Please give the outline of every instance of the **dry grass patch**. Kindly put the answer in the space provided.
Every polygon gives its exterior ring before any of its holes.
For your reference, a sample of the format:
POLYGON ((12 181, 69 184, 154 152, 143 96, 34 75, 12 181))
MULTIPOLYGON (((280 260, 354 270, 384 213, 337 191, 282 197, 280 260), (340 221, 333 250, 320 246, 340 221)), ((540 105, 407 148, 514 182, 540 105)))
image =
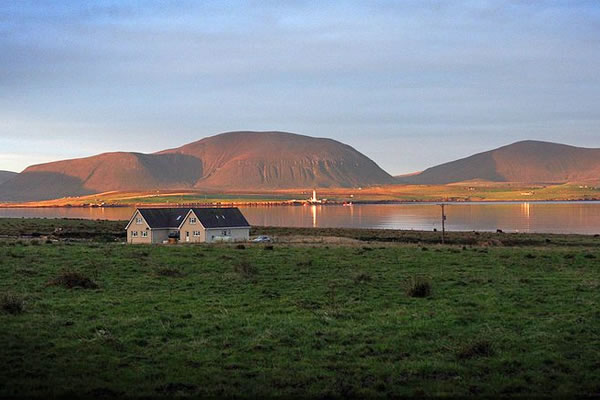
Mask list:
POLYGON ((253 279, 258 273, 258 268, 254 265, 248 261, 244 260, 234 265, 234 271, 242 277, 248 279, 253 279))
POLYGON ((176 268, 168 267, 163 267, 165 268, 161 268, 156 271, 157 275, 161 276, 170 277, 180 277, 184 275, 182 271, 176 268))
POLYGON ((431 296, 432 292, 432 286, 430 281, 428 278, 420 277, 413 277, 409 280, 406 291, 408 296, 418 298, 423 298, 431 296))
POLYGON ((23 297, 14 294, 9 293, 3 294, 0 298, 0 307, 3 312, 14 315, 21 314, 24 310, 25 302, 23 297))
POLYGON ((77 271, 73 271, 65 270, 58 276, 52 280, 48 282, 47 286, 59 286, 70 289, 76 288, 89 289, 98 289, 98 284, 88 277, 77 271))
POLYGON ((458 359, 470 359, 480 357, 486 357, 493 356, 495 353, 492 343, 489 341, 484 339, 480 339, 473 342, 469 343, 461 348, 457 355, 458 359))
POLYGON ((372 279, 371 275, 366 272, 361 272, 359 273, 358 273, 353 276, 353 280, 355 284, 362 284, 368 282, 370 282, 372 279))

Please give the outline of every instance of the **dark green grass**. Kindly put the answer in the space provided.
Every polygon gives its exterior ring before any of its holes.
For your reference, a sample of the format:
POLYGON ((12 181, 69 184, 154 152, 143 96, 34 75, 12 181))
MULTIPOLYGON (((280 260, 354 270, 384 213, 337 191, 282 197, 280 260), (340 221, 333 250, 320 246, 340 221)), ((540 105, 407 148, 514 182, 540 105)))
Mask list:
POLYGON ((262 245, 247 245, 243 252, 233 246, 134 246, 115 243, 54 243, 35 246, 0 240, 0 294, 9 293, 24 299, 26 306, 21 314, 0 313, 0 396, 27 395, 113 395, 148 396, 185 394, 219 396, 300 396, 505 395, 598 395, 600 362, 600 252, 595 248, 476 248, 429 246, 427 252, 416 246, 356 247, 289 247, 275 243, 273 251, 264 251, 262 245), (98 284, 98 289, 83 289, 46 285, 66 270, 79 272, 98 284), (432 288, 430 297, 418 298, 407 295, 406 284, 416 277, 426 277, 432 288))

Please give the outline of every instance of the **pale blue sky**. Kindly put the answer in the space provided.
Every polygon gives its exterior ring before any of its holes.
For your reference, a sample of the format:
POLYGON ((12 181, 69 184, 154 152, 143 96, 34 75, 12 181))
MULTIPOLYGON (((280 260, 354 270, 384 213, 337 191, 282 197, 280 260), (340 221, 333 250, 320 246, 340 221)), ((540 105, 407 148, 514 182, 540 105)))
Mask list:
POLYGON ((0 168, 19 171, 29 164, 119 150, 150 152, 180 145, 228 130, 282 130, 340 140, 365 153, 391 174, 410 172, 522 139, 539 139, 600 148, 600 2, 596 1, 323 1, 0 1, 0 168))

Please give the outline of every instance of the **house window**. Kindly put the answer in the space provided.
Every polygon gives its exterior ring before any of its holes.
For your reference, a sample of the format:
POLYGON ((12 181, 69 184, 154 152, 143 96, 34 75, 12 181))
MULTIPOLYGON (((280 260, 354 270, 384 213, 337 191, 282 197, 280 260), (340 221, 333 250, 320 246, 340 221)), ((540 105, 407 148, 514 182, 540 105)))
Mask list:
POLYGON ((132 231, 131 234, 133 238, 138 237, 138 231, 132 231))
POLYGON ((146 231, 142 231, 141 234, 142 237, 148 237, 148 232, 146 231))
POLYGON ((142 219, 141 217, 137 217, 136 220, 136 224, 142 224, 142 219))
POLYGON ((230 236, 231 232, 230 230, 222 230, 222 236, 230 236))
POLYGON ((191 224, 196 224, 197 220, 195 217, 190 217, 189 222, 191 224))
POLYGON ((200 231, 193 231, 193 236, 195 237, 199 237, 200 235, 200 231))

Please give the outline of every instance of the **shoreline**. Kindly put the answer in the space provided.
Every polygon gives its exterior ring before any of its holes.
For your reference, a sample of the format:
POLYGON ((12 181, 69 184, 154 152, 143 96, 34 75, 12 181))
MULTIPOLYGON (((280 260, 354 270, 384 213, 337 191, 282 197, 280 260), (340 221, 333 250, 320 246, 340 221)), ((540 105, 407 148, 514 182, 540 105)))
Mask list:
MULTIPOLYGON (((353 244, 363 243, 398 244, 441 244, 442 231, 395 229, 311 227, 287 227, 254 225, 251 229, 251 236, 267 235, 272 237, 275 244, 326 245, 340 244, 331 238, 353 239, 353 244)), ((18 218, 0 217, 0 240, 21 239, 29 240, 54 238, 61 240, 78 240, 120 242, 126 241, 124 228, 128 220, 93 220, 78 218, 18 218)), ((446 231, 445 237, 446 245, 513 246, 537 246, 541 247, 556 246, 588 246, 596 248, 600 243, 600 234, 515 232, 473 231, 446 231)), ((188 246, 195 245, 183 243, 177 245, 188 246)))
POLYGON ((268 206, 281 207, 328 206, 380 205, 404 205, 411 204, 434 205, 441 203, 448 204, 490 204, 503 203, 507 204, 524 203, 546 203, 550 204, 563 203, 600 203, 600 198, 594 198, 590 199, 568 199, 534 200, 517 199, 507 200, 394 200, 374 200, 345 202, 331 201, 316 203, 293 201, 238 202, 219 202, 197 203, 129 203, 97 205, 91 204, 36 204, 18 203, 14 204, 8 203, 0 203, 0 209, 17 209, 21 208, 25 209, 38 208, 158 208, 181 207, 264 207, 268 206))

